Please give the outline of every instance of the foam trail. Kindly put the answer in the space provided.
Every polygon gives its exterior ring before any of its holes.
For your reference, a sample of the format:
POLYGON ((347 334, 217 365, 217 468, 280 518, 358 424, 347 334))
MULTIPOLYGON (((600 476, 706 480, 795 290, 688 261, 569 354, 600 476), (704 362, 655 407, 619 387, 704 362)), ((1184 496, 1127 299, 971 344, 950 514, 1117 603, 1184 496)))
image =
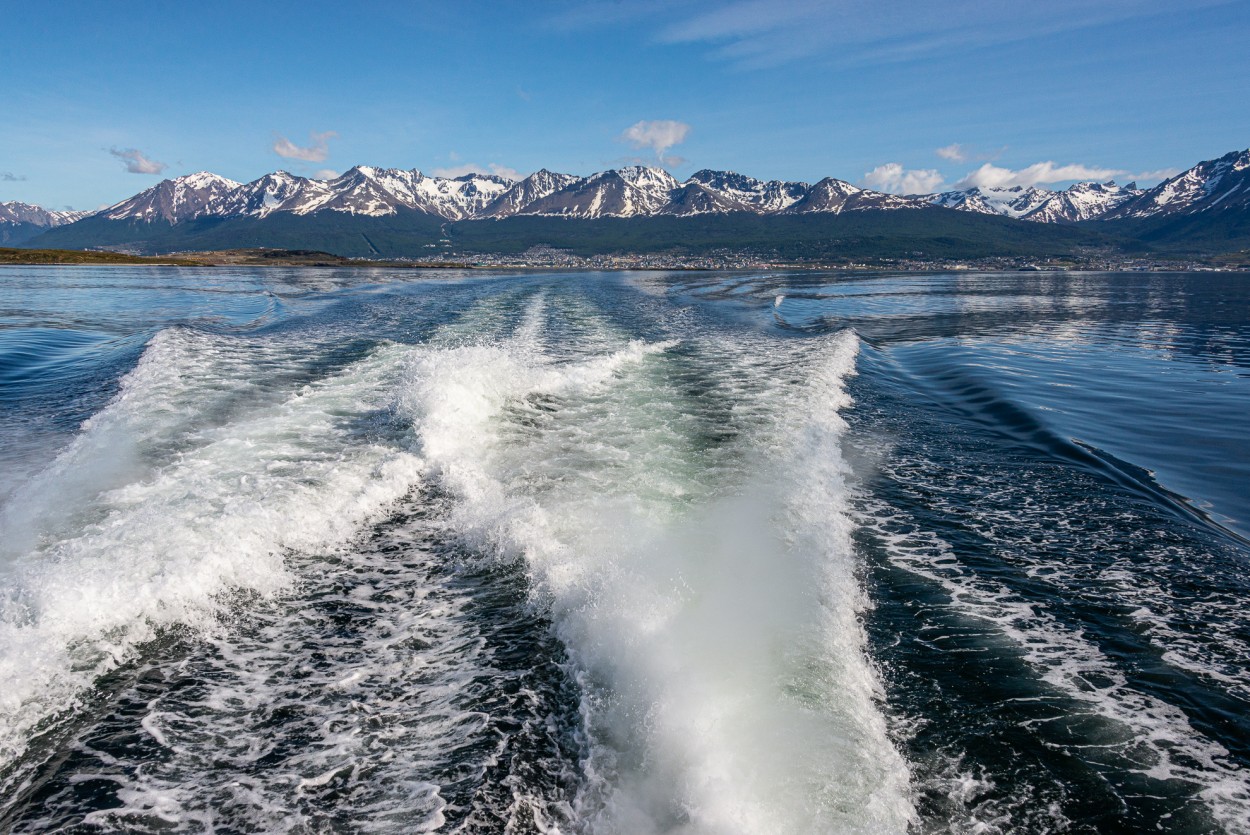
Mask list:
MULTIPOLYGON (((845 427, 838 413, 848 402, 842 380, 853 371, 857 342, 849 333, 830 340, 802 386, 788 386, 759 435, 748 436, 730 485, 708 480, 708 452, 695 443, 678 392, 666 381, 665 354, 675 345, 631 343, 594 359, 558 364, 533 350, 534 329, 521 330, 516 343, 434 350, 416 359, 410 388, 401 401, 413 416, 431 473, 459 499, 450 522, 461 537, 486 552, 525 560, 538 600, 550 608, 582 689, 588 747, 578 812, 590 832, 902 832, 912 819, 907 769, 891 745, 877 704, 879 685, 865 654, 858 615, 866 603, 855 574, 839 440, 845 427)), ((756 380, 761 393, 779 388, 756 380)), ((740 361, 761 346, 745 346, 740 361)))
POLYGON ((103 492, 146 477, 162 451, 185 448, 209 415, 223 408, 227 402, 258 395, 255 371, 258 357, 267 354, 267 346, 213 336, 180 328, 169 328, 153 336, 136 366, 121 381, 120 390, 109 406, 83 423, 82 429, 51 463, 19 486, 0 509, 0 566, 30 552, 41 539, 50 540, 66 537, 92 519, 93 499, 103 492))
POLYGON ((1199 732, 1180 708, 1132 687, 1108 656, 1080 631, 1063 625, 1043 607, 1024 600, 1000 582, 978 575, 962 563, 946 541, 918 528, 889 507, 867 499, 861 522, 880 537, 893 564, 942 587, 960 612, 985 623, 1016 644, 1041 681, 1074 702, 1068 716, 1087 716, 1101 723, 1100 746, 1119 758, 1121 767, 1160 782, 1184 781, 1198 787, 1197 793, 1224 831, 1236 833, 1250 832, 1250 774, 1240 767, 1224 746, 1199 732))
MULTIPOLYGON (((0 717, 0 766, 21 755, 32 732, 50 717, 75 710, 80 694, 102 674, 135 657, 140 645, 171 624, 213 629, 223 591, 242 589, 268 595, 291 581, 283 559, 287 550, 327 548, 351 536, 363 522, 405 493, 420 478, 421 460, 401 447, 360 439, 358 424, 387 405, 408 349, 392 345, 335 375, 202 433, 196 442, 158 458, 157 464, 124 472, 104 467, 122 445, 134 451, 135 461, 159 446, 179 447, 179 436, 230 384, 185 373, 195 336, 157 336, 113 403, 85 426, 82 434, 21 501, 48 518, 60 506, 56 486, 67 483, 76 495, 90 497, 72 532, 58 530, 8 567, 10 596, 0 604, 0 717)), ((215 345, 205 337, 205 350, 211 354, 215 345)))
MULTIPOLYGON (((290 554, 289 569, 301 579, 290 593, 248 603, 246 621, 195 640, 195 652, 145 658, 141 672, 115 702, 141 707, 138 738, 113 747, 99 728, 75 741, 82 758, 70 783, 109 780, 118 801, 90 811, 85 821, 110 831, 338 832, 523 831, 525 818, 559 817, 564 761, 539 745, 550 720, 541 676, 529 664, 504 670, 492 661, 491 632, 514 629, 526 616, 508 583, 445 582, 456 573, 456 563, 428 534, 441 501, 417 490, 366 535, 333 553, 290 554), (166 683, 156 692, 142 684, 155 678, 166 683)), ((54 831, 73 817, 63 794, 44 790, 52 799, 27 812, 19 831, 54 831)), ((135 721, 107 717, 102 723, 127 736, 135 732, 135 721)))

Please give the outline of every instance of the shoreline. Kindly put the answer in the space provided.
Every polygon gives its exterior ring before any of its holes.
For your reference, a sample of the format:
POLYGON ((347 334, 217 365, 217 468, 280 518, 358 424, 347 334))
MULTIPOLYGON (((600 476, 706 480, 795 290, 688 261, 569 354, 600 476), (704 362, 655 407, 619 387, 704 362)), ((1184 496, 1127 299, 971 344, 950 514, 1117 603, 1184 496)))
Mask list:
POLYGON ((996 258, 955 261, 893 260, 889 263, 853 262, 847 263, 770 261, 746 256, 728 258, 719 262, 717 258, 634 254, 585 257, 566 255, 547 263, 534 263, 533 258, 509 262, 491 254, 457 256, 463 260, 431 261, 379 260, 351 258, 310 250, 248 249, 179 253, 151 256, 92 250, 44 250, 0 247, 0 266, 111 266, 321 268, 561 272, 710 272, 806 271, 851 273, 1058 272, 1250 272, 1250 263, 1213 263, 1208 260, 1178 261, 1159 259, 1133 259, 1092 262, 1066 261, 1059 263, 1012 258, 996 258))

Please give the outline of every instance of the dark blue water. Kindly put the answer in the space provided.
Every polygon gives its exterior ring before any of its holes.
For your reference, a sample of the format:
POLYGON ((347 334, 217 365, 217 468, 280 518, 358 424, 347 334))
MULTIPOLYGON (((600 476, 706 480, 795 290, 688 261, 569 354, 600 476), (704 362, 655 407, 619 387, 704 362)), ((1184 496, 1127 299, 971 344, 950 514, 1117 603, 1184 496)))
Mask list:
POLYGON ((5 268, 0 274, 0 675, 0 826, 4 831, 915 832, 1250 832, 1250 488, 1250 281, 1222 274, 983 274, 883 276, 684 273, 509 275, 316 270, 5 268))

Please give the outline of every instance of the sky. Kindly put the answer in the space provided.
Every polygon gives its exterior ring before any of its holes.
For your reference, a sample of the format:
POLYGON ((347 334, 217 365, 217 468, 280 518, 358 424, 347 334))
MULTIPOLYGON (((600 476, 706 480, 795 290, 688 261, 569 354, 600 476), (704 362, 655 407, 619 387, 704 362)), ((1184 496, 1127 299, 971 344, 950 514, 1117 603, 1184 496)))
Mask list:
POLYGON ((919 193, 973 185, 1062 185, 1085 179, 1154 182, 1205 159, 1250 147, 1250 0, 768 0, 360 2, 257 0, 203 3, 0 0, 3 81, 0 85, 0 201, 19 200, 56 209, 92 209, 117 202, 168 177, 205 170, 244 182, 278 169, 324 178, 361 164, 453 175, 475 170, 524 175, 541 167, 579 175, 635 163, 663 166, 680 179, 702 168, 733 170, 764 179, 817 180, 828 175, 887 192, 919 193))

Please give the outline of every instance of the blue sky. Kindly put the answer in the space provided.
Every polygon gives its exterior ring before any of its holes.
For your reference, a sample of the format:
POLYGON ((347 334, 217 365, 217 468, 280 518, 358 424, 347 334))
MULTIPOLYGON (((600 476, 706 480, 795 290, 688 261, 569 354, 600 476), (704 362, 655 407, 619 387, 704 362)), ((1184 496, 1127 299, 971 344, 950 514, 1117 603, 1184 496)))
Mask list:
POLYGON ((830 176, 893 191, 921 191, 972 183, 1061 185, 1074 179, 1148 179, 1250 144, 1250 0, 1049 0, 1042 2, 831 0, 612 2, 278 2, 0 2, 5 61, 0 110, 0 201, 16 199, 56 208, 95 208, 124 198, 166 177, 206 169, 243 182, 279 168, 308 176, 342 171, 356 163, 450 173, 473 169, 527 172, 541 167, 581 174, 640 160, 668 166, 679 178, 703 167, 730 169, 760 177, 809 180, 830 176))

